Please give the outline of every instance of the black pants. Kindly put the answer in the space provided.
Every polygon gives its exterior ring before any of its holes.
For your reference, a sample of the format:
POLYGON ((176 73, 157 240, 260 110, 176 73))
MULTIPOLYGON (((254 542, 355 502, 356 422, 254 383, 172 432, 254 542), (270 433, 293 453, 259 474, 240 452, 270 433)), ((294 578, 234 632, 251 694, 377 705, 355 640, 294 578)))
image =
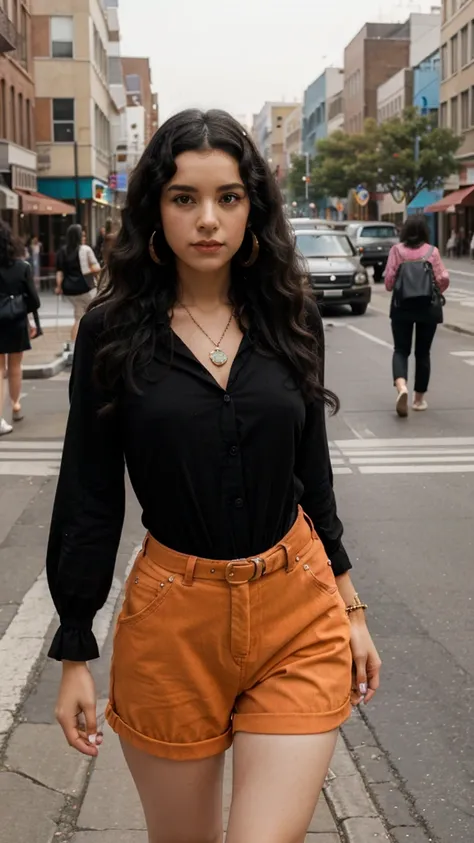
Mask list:
POLYGON ((418 322, 408 319, 404 320, 392 319, 392 329, 394 341, 393 368, 393 380, 400 378, 408 379, 408 359, 411 353, 414 328, 416 324, 415 353, 416 369, 415 376, 415 392, 422 393, 427 392, 429 383, 431 366, 430 359, 430 351, 437 327, 436 322, 418 322))

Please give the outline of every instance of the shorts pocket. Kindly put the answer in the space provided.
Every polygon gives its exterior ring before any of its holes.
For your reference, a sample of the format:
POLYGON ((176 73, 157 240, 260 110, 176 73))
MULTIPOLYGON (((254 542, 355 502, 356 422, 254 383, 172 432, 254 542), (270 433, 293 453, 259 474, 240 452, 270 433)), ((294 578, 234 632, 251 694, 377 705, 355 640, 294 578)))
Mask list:
POLYGON ((158 566, 145 555, 140 553, 127 580, 125 588, 125 595, 121 611, 118 618, 118 624, 138 624, 152 614, 157 612, 174 585, 176 579, 176 575, 158 566))
POLYGON ((314 539, 311 549, 301 560, 302 569, 304 573, 319 590, 329 594, 333 594, 337 592, 337 585, 330 561, 320 540, 314 539))

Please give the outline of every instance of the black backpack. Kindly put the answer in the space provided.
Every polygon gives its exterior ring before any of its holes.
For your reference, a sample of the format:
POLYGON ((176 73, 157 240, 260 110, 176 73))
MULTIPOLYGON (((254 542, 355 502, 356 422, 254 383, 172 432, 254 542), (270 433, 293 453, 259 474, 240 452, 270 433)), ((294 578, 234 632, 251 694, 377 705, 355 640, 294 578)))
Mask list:
POLYGON ((432 265, 429 259, 432 255, 435 247, 431 246, 427 253, 423 257, 412 260, 404 260, 398 268, 394 288, 394 299, 397 306, 406 309, 421 309, 430 307, 436 298, 436 284, 432 265))

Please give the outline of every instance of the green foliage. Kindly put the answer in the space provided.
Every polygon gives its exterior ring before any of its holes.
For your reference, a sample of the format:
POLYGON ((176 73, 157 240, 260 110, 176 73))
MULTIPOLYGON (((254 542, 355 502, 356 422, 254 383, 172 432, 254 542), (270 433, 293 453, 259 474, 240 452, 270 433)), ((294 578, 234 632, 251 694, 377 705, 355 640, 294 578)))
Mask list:
POLYGON ((439 128, 433 115, 422 116, 414 107, 406 109, 401 117, 394 118, 378 126, 374 120, 367 120, 362 135, 349 135, 340 130, 317 144, 317 153, 313 166, 312 177, 318 191, 328 196, 344 197, 359 184, 363 184, 371 192, 379 191, 391 193, 403 191, 408 204, 423 189, 434 189, 442 185, 446 178, 458 171, 459 165, 455 156, 462 141, 450 129, 439 128))
MULTIPOLYGON (((306 186, 303 180, 306 174, 306 157, 303 155, 293 155, 291 158, 291 166, 288 172, 286 183, 286 188, 289 202, 296 201, 300 204, 306 202, 306 186)), ((318 190, 312 178, 308 190, 308 202, 316 202, 323 194, 322 190, 318 190)))

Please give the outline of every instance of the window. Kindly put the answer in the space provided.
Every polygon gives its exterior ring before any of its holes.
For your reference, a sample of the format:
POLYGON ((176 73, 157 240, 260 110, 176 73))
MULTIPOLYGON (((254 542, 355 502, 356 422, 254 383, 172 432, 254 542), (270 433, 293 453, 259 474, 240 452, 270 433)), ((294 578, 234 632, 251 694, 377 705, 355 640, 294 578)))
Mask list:
POLYGON ((127 92, 131 94, 140 94, 141 92, 140 76, 137 74, 128 74, 125 78, 127 92))
POLYGON ((471 55, 471 60, 474 60, 474 20, 472 20, 471 23, 471 50, 470 57, 471 55))
POLYGON ((22 146, 24 146, 24 124, 23 101, 23 95, 20 93, 18 96, 18 143, 22 146))
POLYGON ((73 58, 73 17, 51 17, 51 54, 53 58, 73 58))
POLYGON ((474 125, 474 86, 472 86, 471 89, 471 126, 474 125))
POLYGON ((122 84, 123 80, 122 65, 120 57, 112 57, 114 56, 108 58, 108 75, 110 84, 122 84))
POLYGON ((461 68, 468 64, 469 59, 468 44, 468 36, 469 32, 467 24, 461 31, 461 68))
POLYGON ((451 114, 450 127, 456 134, 459 130, 458 111, 458 99, 459 98, 455 97, 451 99, 451 114))
POLYGON ((6 111, 7 107, 6 100, 6 84, 4 79, 0 79, 0 139, 7 139, 6 111))
POLYGON ((441 79, 444 80, 448 77, 448 46, 446 42, 441 48, 441 79))
POLYGON ((466 131, 469 127, 469 90, 466 90, 461 93, 461 129, 466 131))
POLYGON ((26 146, 29 150, 33 148, 31 126, 32 126, 31 113, 31 103, 28 98, 26 101, 26 146))
POLYGON ((74 131, 74 99, 57 98, 59 99, 53 99, 53 136, 54 142, 60 143, 71 142, 75 140, 74 131))
MULTIPOLYGON (((443 128, 447 128, 448 124, 447 114, 448 104, 447 102, 442 102, 440 105, 440 127, 443 128)), ((474 87, 473 90, 474 92, 474 87)))
POLYGON ((451 74, 457 73, 459 68, 458 51, 458 36, 457 34, 451 38, 451 74))
POLYGON ((15 143, 17 142, 16 115, 15 90, 12 85, 10 88, 10 118, 11 122, 10 129, 10 140, 15 143))

